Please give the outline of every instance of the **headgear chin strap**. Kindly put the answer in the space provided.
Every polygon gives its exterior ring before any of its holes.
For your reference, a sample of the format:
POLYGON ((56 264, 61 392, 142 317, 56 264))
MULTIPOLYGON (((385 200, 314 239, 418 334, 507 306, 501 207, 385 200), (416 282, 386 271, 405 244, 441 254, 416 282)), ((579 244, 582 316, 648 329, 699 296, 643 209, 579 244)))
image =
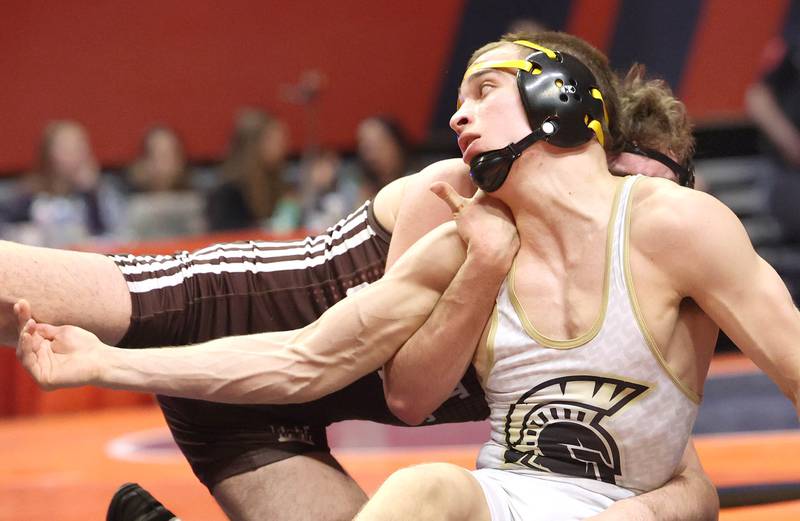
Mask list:
POLYGON ((475 157, 470 163, 470 175, 473 183, 485 192, 492 192, 500 188, 509 174, 512 163, 521 155, 523 151, 535 143, 551 136, 558 130, 558 125, 551 121, 547 121, 526 137, 501 149, 485 152, 475 157))
POLYGON ((601 94, 594 76, 588 68, 576 58, 568 54, 554 51, 524 40, 513 42, 536 50, 524 60, 489 61, 473 64, 465 74, 465 78, 478 70, 489 68, 516 68, 518 88, 528 120, 533 132, 523 139, 504 148, 483 153, 473 159, 470 164, 472 181, 484 191, 491 192, 500 188, 507 177, 513 163, 526 148, 541 140, 562 148, 570 148, 580 146, 596 136, 601 145, 604 141, 602 122, 608 120, 601 94))

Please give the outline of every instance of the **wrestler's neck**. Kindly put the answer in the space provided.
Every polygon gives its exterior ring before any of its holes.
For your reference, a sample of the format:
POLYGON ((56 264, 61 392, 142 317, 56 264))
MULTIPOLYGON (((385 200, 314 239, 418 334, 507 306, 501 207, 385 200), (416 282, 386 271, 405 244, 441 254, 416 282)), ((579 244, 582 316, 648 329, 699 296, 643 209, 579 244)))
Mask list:
POLYGON ((566 150, 544 144, 537 144, 516 160, 505 183, 495 194, 510 207, 519 230, 523 247, 552 248, 554 242, 561 246, 580 239, 583 234, 593 230, 606 228, 617 185, 621 180, 611 175, 607 167, 605 151, 598 143, 593 142, 578 148, 566 150))

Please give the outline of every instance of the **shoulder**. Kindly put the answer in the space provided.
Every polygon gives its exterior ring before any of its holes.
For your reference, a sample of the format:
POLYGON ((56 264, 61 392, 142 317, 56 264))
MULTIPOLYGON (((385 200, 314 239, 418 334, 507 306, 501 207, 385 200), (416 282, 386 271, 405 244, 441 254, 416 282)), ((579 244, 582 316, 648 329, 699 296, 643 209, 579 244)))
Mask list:
POLYGON ((753 251, 748 235, 737 216, 726 206, 710 194, 679 186, 668 180, 649 178, 642 178, 636 184, 632 198, 631 235, 631 245, 672 274, 690 279, 699 272, 753 251))
POLYGON ((720 201, 708 193, 680 186, 665 179, 643 177, 637 181, 632 198, 633 218, 647 231, 663 233, 668 237, 674 234, 690 237, 701 235, 708 230, 740 224, 734 213, 720 201))
POLYGON ((428 191, 431 183, 436 182, 446 182, 455 188, 461 195, 470 196, 474 194, 475 188, 470 179, 468 166, 464 164, 461 159, 446 159, 431 164, 412 176, 414 184, 428 191))
POLYGON ((408 205, 408 201, 415 202, 426 202, 431 201, 437 206, 441 204, 438 200, 429 195, 429 189, 432 183, 442 181, 452 185, 462 196, 470 196, 474 194, 475 188, 470 181, 468 167, 459 159, 447 159, 432 164, 426 167, 419 172, 406 176, 394 181, 380 190, 374 199, 374 212, 379 222, 388 230, 393 230, 401 207, 408 205))

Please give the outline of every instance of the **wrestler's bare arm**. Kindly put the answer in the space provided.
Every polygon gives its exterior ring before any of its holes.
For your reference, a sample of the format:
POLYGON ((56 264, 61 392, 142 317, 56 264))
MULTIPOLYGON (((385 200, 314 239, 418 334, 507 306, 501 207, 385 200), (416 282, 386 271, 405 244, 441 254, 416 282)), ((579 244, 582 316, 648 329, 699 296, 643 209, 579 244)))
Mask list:
POLYGON ((686 191, 681 197, 670 198, 667 202, 670 211, 675 217, 662 228, 664 232, 658 240, 670 246, 660 261, 670 273, 680 294, 694 299, 698 304, 736 344, 739 348, 767 373, 791 400, 800 413, 800 349, 797 344, 800 333, 800 315, 785 285, 772 267, 755 252, 743 226, 733 213, 715 198, 703 193, 686 191))
MULTIPOLYGON (((18 336, 17 325, 12 310, 13 304, 23 297, 29 301, 37 319, 46 323, 75 325, 92 331, 108 344, 116 344, 122 339, 129 325, 131 313, 131 301, 126 282, 115 263, 105 255, 35 247, 0 240, 0 345, 15 346, 18 336)), ((456 179, 465 168, 459 160, 448 160, 433 164, 418 174, 402 179, 393 186, 384 188, 376 197, 375 210, 379 219, 399 241, 392 240, 390 255, 397 257, 420 237, 450 217, 446 207, 431 195, 433 206, 445 217, 436 219, 422 229, 403 224, 400 230, 393 231, 406 181, 416 183, 413 191, 424 185, 426 190, 432 181, 456 179)), ((413 225, 420 223, 412 218, 407 220, 413 225)), ((423 219, 431 214, 423 213, 423 219)))
POLYGON ((682 521, 691 519, 697 521, 714 521, 718 519, 719 509, 719 499, 716 489, 704 472, 696 451, 691 441, 687 446, 680 464, 679 473, 661 487, 638 496, 616 502, 608 509, 600 514, 591 517, 586 521, 682 521))
POLYGON ((456 220, 460 235, 468 245, 470 254, 437 304, 430 317, 389 361, 384 368, 384 390, 388 406, 397 417, 410 424, 420 424, 450 396, 472 360, 476 347, 493 308, 496 295, 510 267, 519 245, 517 230, 510 213, 504 204, 482 192, 470 199, 464 198, 448 185, 440 183, 434 186, 436 192, 457 216, 456 220))
POLYGON ((21 298, 27 299, 35 310, 36 318, 45 322, 59 324, 73 324, 93 331, 106 343, 114 344, 120 340, 128 328, 131 312, 131 301, 125 280, 112 260, 102 255, 27 246, 0 240, 0 345, 16 345, 18 335, 17 324, 11 307, 21 298))
POLYGON ((449 159, 434 163, 413 176, 406 176, 402 191, 393 190, 391 185, 381 190, 375 199, 375 211, 380 221, 384 224, 384 218, 380 216, 384 208, 391 208, 393 215, 393 232, 387 260, 387 268, 391 267, 408 248, 428 232, 443 223, 452 220, 452 211, 430 191, 431 184, 438 182, 449 183, 461 196, 470 197, 475 193, 475 188, 468 176, 468 169, 461 159, 449 159))
POLYGON ((295 403, 309 401, 333 392, 381 366, 425 320, 465 259, 465 247, 453 224, 449 222, 423 238, 378 282, 332 307, 316 322, 300 330, 225 338, 198 345, 166 349, 118 350, 102 344, 91 334, 78 328, 30 324, 20 336, 18 354, 24 366, 44 388, 52 388, 88 384, 230 403, 295 403))

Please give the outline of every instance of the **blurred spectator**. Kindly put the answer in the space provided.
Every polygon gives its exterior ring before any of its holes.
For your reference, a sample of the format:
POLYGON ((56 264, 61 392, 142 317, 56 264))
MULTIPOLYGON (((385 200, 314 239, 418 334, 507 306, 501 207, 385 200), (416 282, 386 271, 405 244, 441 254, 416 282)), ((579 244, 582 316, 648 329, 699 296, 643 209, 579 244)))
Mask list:
POLYGON ((769 207, 780 224, 785 238, 792 241, 800 241, 800 212, 796 211, 800 196, 800 48, 796 41, 792 44, 779 40, 771 42, 766 51, 766 73, 748 89, 746 100, 747 111, 765 137, 765 152, 772 160, 773 169, 769 192, 769 207))
POLYGON ((320 231, 334 224, 364 201, 357 173, 353 168, 342 162, 339 156, 334 151, 328 150, 314 156, 302 162, 300 170, 304 185, 303 222, 303 227, 312 232, 320 231))
POLYGON ((546 31, 548 30, 547 26, 535 19, 531 18, 519 18, 514 20, 510 23, 506 32, 510 33, 527 34, 533 34, 546 31))
POLYGON ((391 118, 380 116, 372 116, 361 121, 356 133, 357 149, 356 166, 348 161, 343 162, 334 151, 328 151, 313 155, 301 164, 300 175, 303 182, 303 226, 310 231, 320 231, 333 224, 368 199, 372 199, 382 187, 410 172, 407 139, 399 124, 391 118))
POLYGON ((409 173, 410 163, 408 155, 408 142, 405 134, 399 123, 393 119, 383 116, 372 116, 362 121, 359 125, 357 132, 357 153, 363 176, 362 200, 373 198, 382 187, 395 180, 409 173))
POLYGON ((191 172, 187 165, 183 144, 181 139, 173 129, 159 125, 148 130, 143 138, 139 157, 127 171, 126 180, 130 193, 127 218, 129 238, 142 240, 147 239, 157 239, 203 233, 206 228, 204 210, 204 197, 199 193, 189 189, 191 172))
POLYGON ((80 242, 90 237, 102 237, 113 238, 121 228, 124 212, 124 199, 115 182, 108 176, 102 176, 92 150, 87 133, 82 125, 73 121, 64 120, 52 122, 46 126, 39 145, 37 170, 25 179, 19 196, 6 211, 5 220, 20 223, 27 220, 31 226, 17 228, 9 234, 15 239, 31 243, 53 246, 63 246, 80 242))
POLYGON ((274 212, 279 206, 284 213, 294 213, 295 217, 281 217, 281 222, 293 219, 298 222, 300 213, 297 204, 291 201, 291 195, 286 186, 287 131, 283 122, 256 109, 247 109, 242 111, 237 119, 229 150, 229 155, 222 166, 222 184, 212 191, 207 201, 207 213, 210 230, 226 230, 261 226, 269 229, 274 212))
POLYGON ((187 189, 190 172, 187 166, 183 144, 181 140, 174 130, 166 126, 158 125, 149 129, 143 137, 139 156, 128 170, 125 181, 132 192, 155 192, 187 189))

